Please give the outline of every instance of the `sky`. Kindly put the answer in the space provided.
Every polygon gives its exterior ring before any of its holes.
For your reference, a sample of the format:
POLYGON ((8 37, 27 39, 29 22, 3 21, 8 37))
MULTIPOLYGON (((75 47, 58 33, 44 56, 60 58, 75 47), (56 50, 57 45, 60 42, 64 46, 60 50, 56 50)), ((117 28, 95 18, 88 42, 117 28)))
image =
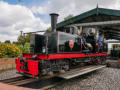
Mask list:
POLYGON ((59 22, 63 21, 65 17, 69 15, 69 14, 73 14, 75 16, 92 9, 96 8, 96 7, 98 3, 98 6, 102 8, 117 9, 119 10, 120 8, 120 0, 0 0, 0 37, 0 41, 4 42, 5 40, 16 41, 18 36, 19 34, 20 36, 20 31, 26 32, 30 32, 35 31, 46 30, 49 26, 50 28, 50 18, 49 14, 52 13, 57 13, 59 14, 58 21, 59 22))

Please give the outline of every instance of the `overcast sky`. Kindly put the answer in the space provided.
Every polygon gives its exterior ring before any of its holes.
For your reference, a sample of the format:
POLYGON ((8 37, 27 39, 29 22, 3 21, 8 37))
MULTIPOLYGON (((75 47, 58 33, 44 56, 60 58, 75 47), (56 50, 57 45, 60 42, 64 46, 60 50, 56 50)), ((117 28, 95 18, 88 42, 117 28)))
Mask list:
POLYGON ((65 17, 69 15, 69 14, 78 15, 82 13, 91 9, 96 8, 98 2, 99 7, 105 8, 116 9, 120 10, 120 0, 21 0, 21 2, 18 1, 20 0, 0 0, 0 41, 10 40, 12 41, 16 41, 18 36, 19 35, 21 30, 24 32, 28 32, 35 31, 43 30, 47 29, 50 25, 50 19, 49 14, 54 12, 59 14, 59 17, 58 22, 62 21, 64 18, 65 17))

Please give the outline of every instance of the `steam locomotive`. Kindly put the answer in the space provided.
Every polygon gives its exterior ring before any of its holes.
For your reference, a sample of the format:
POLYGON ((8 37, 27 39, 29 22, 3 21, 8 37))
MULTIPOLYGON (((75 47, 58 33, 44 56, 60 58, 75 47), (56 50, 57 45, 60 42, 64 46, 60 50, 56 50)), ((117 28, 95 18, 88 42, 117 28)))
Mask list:
MULTIPOLYGON (((51 23, 52 31, 47 31, 42 35, 35 33, 34 32, 31 36, 30 43, 30 53, 23 53, 21 57, 17 59, 16 60, 16 69, 19 73, 27 75, 31 75, 33 77, 40 77, 40 76, 49 74, 50 75, 58 72, 65 71, 69 70, 74 67, 83 64, 105 64, 105 62, 107 54, 107 46, 104 42, 104 39, 100 38, 99 40, 100 36, 94 28, 84 28, 87 30, 82 30, 82 32, 83 33, 77 32, 81 30, 75 29, 78 27, 71 27, 69 34, 68 32, 56 30, 56 26, 58 14, 52 13, 51 16, 51 23)), ((101 35, 102 37, 102 34, 101 35)))

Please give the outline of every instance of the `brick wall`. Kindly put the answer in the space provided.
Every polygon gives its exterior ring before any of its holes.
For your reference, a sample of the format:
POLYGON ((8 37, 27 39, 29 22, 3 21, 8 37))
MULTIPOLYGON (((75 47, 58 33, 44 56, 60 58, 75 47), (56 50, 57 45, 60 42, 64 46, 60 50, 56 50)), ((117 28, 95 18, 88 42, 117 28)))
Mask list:
POLYGON ((15 58, 10 58, 6 59, 0 58, 0 71, 11 69, 14 69, 16 67, 15 62, 15 58))

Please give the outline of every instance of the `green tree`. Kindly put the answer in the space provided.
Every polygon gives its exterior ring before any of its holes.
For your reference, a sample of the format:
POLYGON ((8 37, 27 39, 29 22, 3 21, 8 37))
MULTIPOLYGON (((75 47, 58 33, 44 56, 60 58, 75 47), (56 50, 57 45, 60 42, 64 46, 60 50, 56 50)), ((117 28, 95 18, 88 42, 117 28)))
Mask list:
POLYGON ((4 43, 11 43, 10 40, 6 40, 4 43))
POLYGON ((21 33, 18 37, 17 42, 13 42, 14 44, 21 45, 25 45, 26 41, 28 43, 30 43, 30 38, 32 33, 28 33, 25 37, 22 33, 21 31, 21 33))
POLYGON ((13 41, 12 45, 13 44, 18 45, 19 44, 18 41, 13 41))
POLYGON ((28 43, 26 42, 24 46, 23 51, 25 53, 30 53, 30 43, 28 43))
POLYGON ((28 43, 30 42, 31 33, 30 33, 26 35, 25 38, 25 42, 29 42, 28 43))
POLYGON ((25 42, 25 40, 23 36, 21 35, 19 36, 18 37, 18 44, 24 44, 25 42))
POLYGON ((68 16, 63 19, 66 20, 67 20, 73 17, 72 13, 71 15, 70 13, 68 16))
POLYGON ((50 27, 49 26, 48 31, 51 31, 53 29, 50 27))

